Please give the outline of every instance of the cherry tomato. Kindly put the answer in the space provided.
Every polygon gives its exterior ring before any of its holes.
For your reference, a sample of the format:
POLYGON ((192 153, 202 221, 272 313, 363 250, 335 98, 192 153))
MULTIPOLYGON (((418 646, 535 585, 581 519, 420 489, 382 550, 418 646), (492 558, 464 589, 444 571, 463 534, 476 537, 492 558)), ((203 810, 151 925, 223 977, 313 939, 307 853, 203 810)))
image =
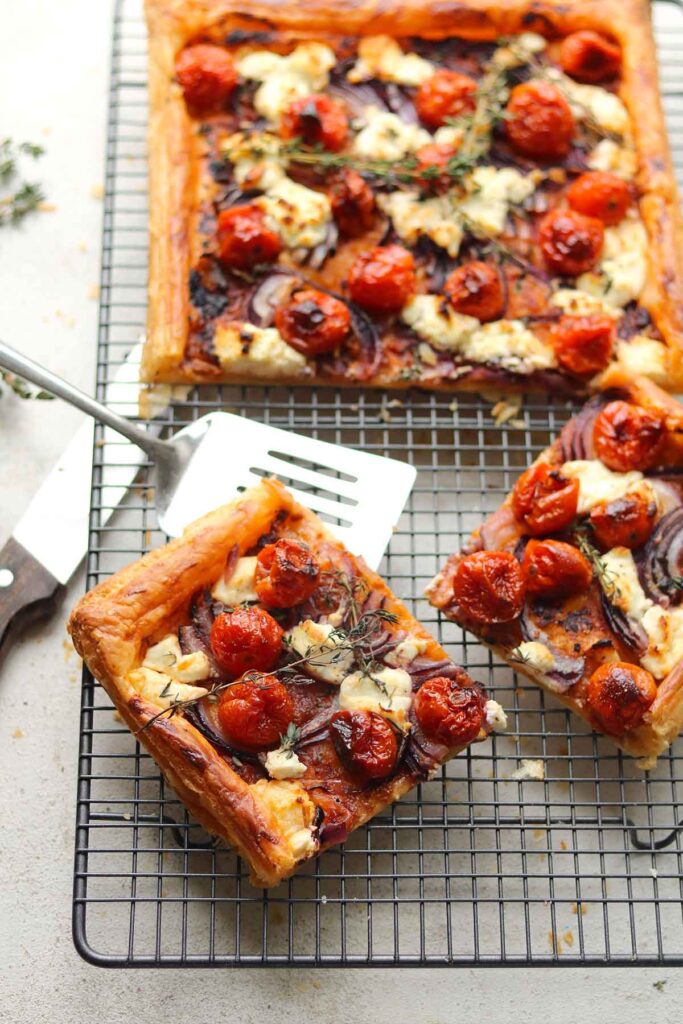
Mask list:
POLYGON ((617 399, 607 404, 598 415, 593 427, 593 441, 597 456, 609 469, 621 472, 632 470, 644 470, 652 467, 659 457, 665 438, 665 424, 661 417, 636 405, 617 399))
POLYGON ((525 583, 522 571, 516 558, 511 553, 492 551, 479 551, 461 559, 456 569, 453 580, 453 594, 463 615, 474 623, 481 625, 510 622, 521 613, 525 594, 525 583))
POLYGON ((285 341, 297 350, 308 356, 313 356, 334 350, 345 339, 350 330, 351 320, 349 309, 343 302, 325 293, 312 289, 304 289, 295 293, 288 303, 278 309, 275 315, 275 324, 285 341))
POLYGON ((623 219, 633 198, 631 187, 629 183, 615 174, 605 171, 590 171, 579 176, 568 189, 566 195, 570 207, 577 212, 599 219, 604 225, 615 225, 623 219))
POLYGON ((574 277, 590 270, 595 266, 601 254, 604 240, 604 227, 600 220, 571 210, 557 209, 546 214, 540 222, 539 231, 539 239, 542 255, 549 269, 558 275, 574 277))
POLYGON ((256 607, 238 608, 218 615, 213 622, 210 638, 211 648, 217 663, 222 672, 229 676, 237 677, 250 670, 266 672, 273 668, 280 654, 282 646, 283 631, 277 622, 263 609, 256 607))
POLYGON ((334 178, 330 192, 330 197, 333 216, 341 233, 347 237, 357 237, 367 231, 373 224, 375 212, 375 199, 373 191, 358 172, 349 168, 342 171, 334 178))
POLYGON ((337 754, 349 769, 369 780, 385 779, 394 769, 398 753, 398 745, 395 732, 387 721, 378 713, 366 711, 338 711, 330 720, 330 734, 337 754))
POLYGON ((446 191, 452 184, 453 179, 447 170, 449 163, 457 152, 456 146, 446 143, 433 143, 421 147, 415 154, 417 165, 415 170, 416 176, 416 183, 424 190, 432 192, 446 191))
POLYGON ((325 149, 335 152, 343 148, 348 136, 348 118, 342 103, 329 96, 320 94, 302 97, 294 101, 285 112, 281 120, 280 133, 284 139, 300 138, 309 145, 322 145, 325 149))
POLYGON ((445 677, 436 677, 426 681, 417 692, 414 703, 416 719, 426 735, 450 747, 465 745, 476 739, 484 721, 484 709, 480 693, 472 687, 463 686, 456 680, 445 677))
POLYGON ((575 134, 575 123, 569 104, 561 90, 551 83, 537 80, 514 86, 506 108, 505 132, 513 148, 527 156, 548 160, 564 158, 568 153, 575 134))
POLYGON ((593 506, 590 513, 590 523, 596 538, 601 548, 608 550, 614 547, 639 548, 647 541, 653 529, 657 512, 656 502, 649 500, 643 493, 635 492, 613 500, 600 502, 593 506))
POLYGON ((560 49, 560 63, 564 72, 580 82, 589 83, 596 83, 616 77, 621 69, 621 52, 620 47, 599 33, 589 30, 583 30, 568 35, 562 42, 560 49))
POLYGON ((236 85, 238 77, 233 60, 229 53, 219 46, 199 43, 185 48, 179 55, 176 62, 176 76, 188 105, 197 112, 208 112, 217 108, 230 96, 236 85))
POLYGON ((657 686, 652 675, 641 667, 625 662, 603 663, 593 674, 588 681, 586 692, 586 699, 592 715, 600 727, 607 733, 618 736, 630 731, 640 725, 646 712, 657 696, 657 686))
POLYGON ((430 127, 435 129, 443 125, 448 119, 473 110, 476 102, 477 82, 470 77, 448 69, 441 69, 423 83, 418 90, 415 99, 415 106, 421 120, 430 127))
POLYGON ((616 336, 615 322, 612 318, 603 314, 589 314, 584 316, 564 315, 552 329, 552 339, 557 359, 561 367, 569 372, 578 376, 592 376, 605 368, 609 361, 616 336))
POLYGON ((310 597, 318 586, 320 575, 320 567, 307 546, 298 540, 283 538, 263 548, 258 554, 255 578, 255 588, 259 598, 265 605, 276 608, 288 608, 302 603, 310 597))
POLYGON ((444 285, 444 290, 455 310, 460 314, 474 317, 483 322, 495 320, 502 315, 504 299, 500 274, 496 268, 482 261, 472 261, 462 265, 450 274, 444 285))
POLYGON ((245 204, 222 211, 219 215, 217 223, 218 249, 219 260, 227 266, 245 270, 258 264, 269 263, 275 261, 283 248, 278 234, 266 226, 264 214, 260 207, 255 204, 245 204))
POLYGON ((526 546, 522 562, 522 569, 526 576, 527 590, 532 595, 546 598, 567 597, 584 592, 590 585, 593 575, 590 563, 578 549, 569 544, 554 540, 537 540, 531 539, 526 546))
POLYGON ((240 749, 260 750, 275 745, 286 731, 294 713, 294 703, 286 687, 273 674, 251 678, 247 676, 230 686, 221 693, 217 711, 219 722, 229 742, 240 749))
POLYGON ((532 466, 523 473, 515 485, 512 496, 512 507, 517 520, 523 524, 528 534, 535 536, 560 532, 570 525, 577 512, 579 489, 578 480, 569 480, 561 475, 560 469, 542 462, 532 466))
POLYGON ((349 289, 352 300, 372 312, 381 313, 396 312, 404 306, 415 290, 416 284, 415 264, 412 254, 400 245, 377 246, 361 254, 352 265, 348 278, 349 289))

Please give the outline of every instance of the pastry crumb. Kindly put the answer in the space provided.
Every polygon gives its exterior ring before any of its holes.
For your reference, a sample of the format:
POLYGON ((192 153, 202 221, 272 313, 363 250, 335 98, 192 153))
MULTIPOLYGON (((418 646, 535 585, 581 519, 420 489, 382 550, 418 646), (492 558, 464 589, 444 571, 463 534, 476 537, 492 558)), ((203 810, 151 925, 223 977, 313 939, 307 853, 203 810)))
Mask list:
POLYGON ((100 288, 99 284, 94 284, 89 287, 87 294, 87 297, 92 300, 98 300, 100 296, 100 288))
POLYGON ((100 183, 93 185, 90 190, 90 194, 91 198, 98 200, 102 199, 104 195, 104 185, 100 183))
POLYGON ((523 758, 520 763, 520 767, 512 774, 511 778, 518 781, 529 780, 541 781, 545 779, 545 768, 542 760, 523 758))
POLYGON ((12 733, 12 738, 16 739, 25 738, 25 734, 21 728, 17 727, 12 733))

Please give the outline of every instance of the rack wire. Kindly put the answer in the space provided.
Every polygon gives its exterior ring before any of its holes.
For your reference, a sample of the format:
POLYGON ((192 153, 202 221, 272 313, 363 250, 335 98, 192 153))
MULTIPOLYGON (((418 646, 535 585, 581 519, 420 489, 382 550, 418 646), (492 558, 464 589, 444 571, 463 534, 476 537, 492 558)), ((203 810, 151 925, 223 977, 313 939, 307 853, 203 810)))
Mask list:
MULTIPOLYGON (((393 588, 509 713, 509 731, 453 760, 443 771, 351 837, 342 848, 327 852, 285 883, 265 893, 250 886, 245 868, 231 851, 214 845, 188 815, 140 744, 116 718, 107 696, 86 671, 83 683, 75 862, 74 939, 81 956, 101 966, 472 965, 678 964, 683 962, 681 799, 683 792, 683 744, 679 741, 648 775, 532 684, 492 660, 491 655, 425 604, 423 586, 487 511, 496 507, 518 473, 548 442, 573 411, 569 403, 527 399, 518 425, 495 426, 490 404, 476 396, 450 397, 413 392, 392 402, 381 393, 250 387, 205 387, 173 400, 156 421, 163 434, 217 406, 314 437, 412 461, 419 477, 381 570, 393 588), (512 778, 523 758, 538 762, 544 778, 524 781, 512 778)), ((115 406, 136 400, 113 385, 117 369, 144 329, 146 298, 146 36, 139 0, 118 0, 115 13, 107 149, 97 381, 97 397, 115 406)), ((112 499, 111 474, 124 461, 122 446, 98 429, 94 454, 88 581, 89 587, 164 540, 156 528, 148 465, 144 464, 124 504, 105 525, 112 499)), ((662 83, 677 165, 683 178, 683 13, 669 3, 655 3, 662 83)))

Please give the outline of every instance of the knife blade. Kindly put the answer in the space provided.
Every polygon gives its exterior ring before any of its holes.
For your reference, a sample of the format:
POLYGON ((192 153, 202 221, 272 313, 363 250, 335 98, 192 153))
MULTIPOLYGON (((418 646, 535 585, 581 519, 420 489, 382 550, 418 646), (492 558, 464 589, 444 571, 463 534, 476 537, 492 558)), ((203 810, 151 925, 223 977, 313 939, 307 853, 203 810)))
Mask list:
MULTIPOLYGON (((50 613, 65 585, 83 560, 87 549, 94 423, 88 418, 78 430, 34 496, 11 536, 0 552, 0 647, 8 634, 11 626, 25 625, 50 613)), ((99 522, 102 527, 126 494, 138 471, 144 457, 140 449, 108 428, 104 431, 101 487, 106 498, 101 507, 99 522)), ((136 345, 107 386, 105 400, 124 416, 135 416, 138 412, 140 344, 136 345)))

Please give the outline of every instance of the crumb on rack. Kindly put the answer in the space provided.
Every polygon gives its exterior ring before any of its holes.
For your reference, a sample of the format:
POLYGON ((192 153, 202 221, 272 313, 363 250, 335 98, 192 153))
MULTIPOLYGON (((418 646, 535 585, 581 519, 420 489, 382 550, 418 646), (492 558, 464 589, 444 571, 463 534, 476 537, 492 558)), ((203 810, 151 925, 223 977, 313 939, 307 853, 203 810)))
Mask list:
POLYGON ((520 763, 520 767, 512 774, 511 779, 519 781, 530 780, 541 781, 545 779, 545 769, 543 761, 536 759, 531 759, 523 758, 520 763))

